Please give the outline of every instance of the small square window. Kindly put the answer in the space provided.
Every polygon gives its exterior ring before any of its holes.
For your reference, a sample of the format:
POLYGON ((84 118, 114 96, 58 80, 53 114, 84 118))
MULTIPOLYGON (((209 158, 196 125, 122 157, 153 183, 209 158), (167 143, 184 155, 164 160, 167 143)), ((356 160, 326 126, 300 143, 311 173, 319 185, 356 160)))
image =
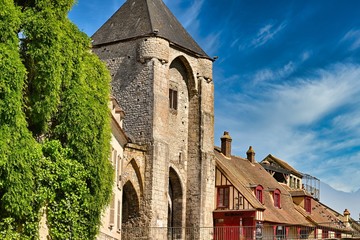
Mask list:
POLYGON ((178 93, 177 90, 171 89, 169 89, 169 108, 175 110, 177 110, 178 101, 177 97, 178 93))

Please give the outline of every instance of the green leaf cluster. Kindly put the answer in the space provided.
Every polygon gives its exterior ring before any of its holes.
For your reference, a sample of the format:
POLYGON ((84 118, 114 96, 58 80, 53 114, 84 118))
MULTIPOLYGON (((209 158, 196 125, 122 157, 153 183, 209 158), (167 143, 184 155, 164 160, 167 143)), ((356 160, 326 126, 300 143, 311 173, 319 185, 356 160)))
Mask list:
POLYGON ((38 0, 28 1, 0 0, 0 157, 0 239, 37 239, 39 222, 41 216, 40 209, 46 208, 49 231, 52 239, 94 239, 99 227, 102 210, 109 201, 113 182, 112 166, 108 160, 110 145, 110 117, 107 105, 110 91, 110 76, 105 66, 91 51, 90 39, 68 20, 67 15, 73 4, 73 0, 38 0))

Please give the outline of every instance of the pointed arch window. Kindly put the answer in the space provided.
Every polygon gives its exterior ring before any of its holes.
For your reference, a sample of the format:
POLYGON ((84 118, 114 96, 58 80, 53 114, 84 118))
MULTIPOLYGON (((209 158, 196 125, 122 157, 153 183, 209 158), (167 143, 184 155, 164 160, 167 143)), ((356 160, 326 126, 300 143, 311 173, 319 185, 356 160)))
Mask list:
POLYGON ((257 199, 263 204, 264 204, 263 197, 263 187, 260 185, 258 185, 255 189, 255 194, 257 199))

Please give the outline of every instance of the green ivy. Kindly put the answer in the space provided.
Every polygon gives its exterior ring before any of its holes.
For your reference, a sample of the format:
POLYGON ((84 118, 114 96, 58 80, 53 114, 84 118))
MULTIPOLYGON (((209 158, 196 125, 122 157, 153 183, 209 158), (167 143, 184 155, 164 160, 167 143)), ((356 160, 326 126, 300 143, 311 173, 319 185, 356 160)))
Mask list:
POLYGON ((45 208, 51 239, 94 239, 99 229, 102 210, 108 204, 112 188, 113 168, 108 160, 110 145, 110 114, 107 106, 110 92, 110 76, 105 66, 91 51, 90 39, 68 20, 67 15, 73 4, 73 0, 44 0, 24 1, 0 0, 0 177, 0 239, 37 239, 41 209, 45 208))

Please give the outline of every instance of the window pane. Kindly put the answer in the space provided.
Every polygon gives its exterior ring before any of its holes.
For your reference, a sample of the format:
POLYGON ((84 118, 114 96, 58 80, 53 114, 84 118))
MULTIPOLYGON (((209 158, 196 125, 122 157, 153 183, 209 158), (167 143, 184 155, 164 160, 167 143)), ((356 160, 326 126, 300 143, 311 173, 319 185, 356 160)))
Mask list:
POLYGON ((224 206, 223 203, 224 194, 224 190, 223 188, 219 188, 218 191, 218 207, 222 207, 224 206))
POLYGON ((275 193, 274 196, 274 203, 275 207, 280 207, 280 197, 279 193, 275 193))
POLYGON ((259 201, 262 202, 262 192, 259 188, 257 191, 256 189, 256 196, 259 201))
POLYGON ((229 205, 229 188, 224 188, 225 191, 224 196, 224 207, 228 207, 229 205))
POLYGON ((169 89, 169 108, 177 110, 177 91, 172 89, 169 89))
POLYGON ((230 207, 229 206, 229 187, 220 187, 222 188, 218 188, 218 199, 217 203, 218 203, 217 207, 220 208, 230 207))

